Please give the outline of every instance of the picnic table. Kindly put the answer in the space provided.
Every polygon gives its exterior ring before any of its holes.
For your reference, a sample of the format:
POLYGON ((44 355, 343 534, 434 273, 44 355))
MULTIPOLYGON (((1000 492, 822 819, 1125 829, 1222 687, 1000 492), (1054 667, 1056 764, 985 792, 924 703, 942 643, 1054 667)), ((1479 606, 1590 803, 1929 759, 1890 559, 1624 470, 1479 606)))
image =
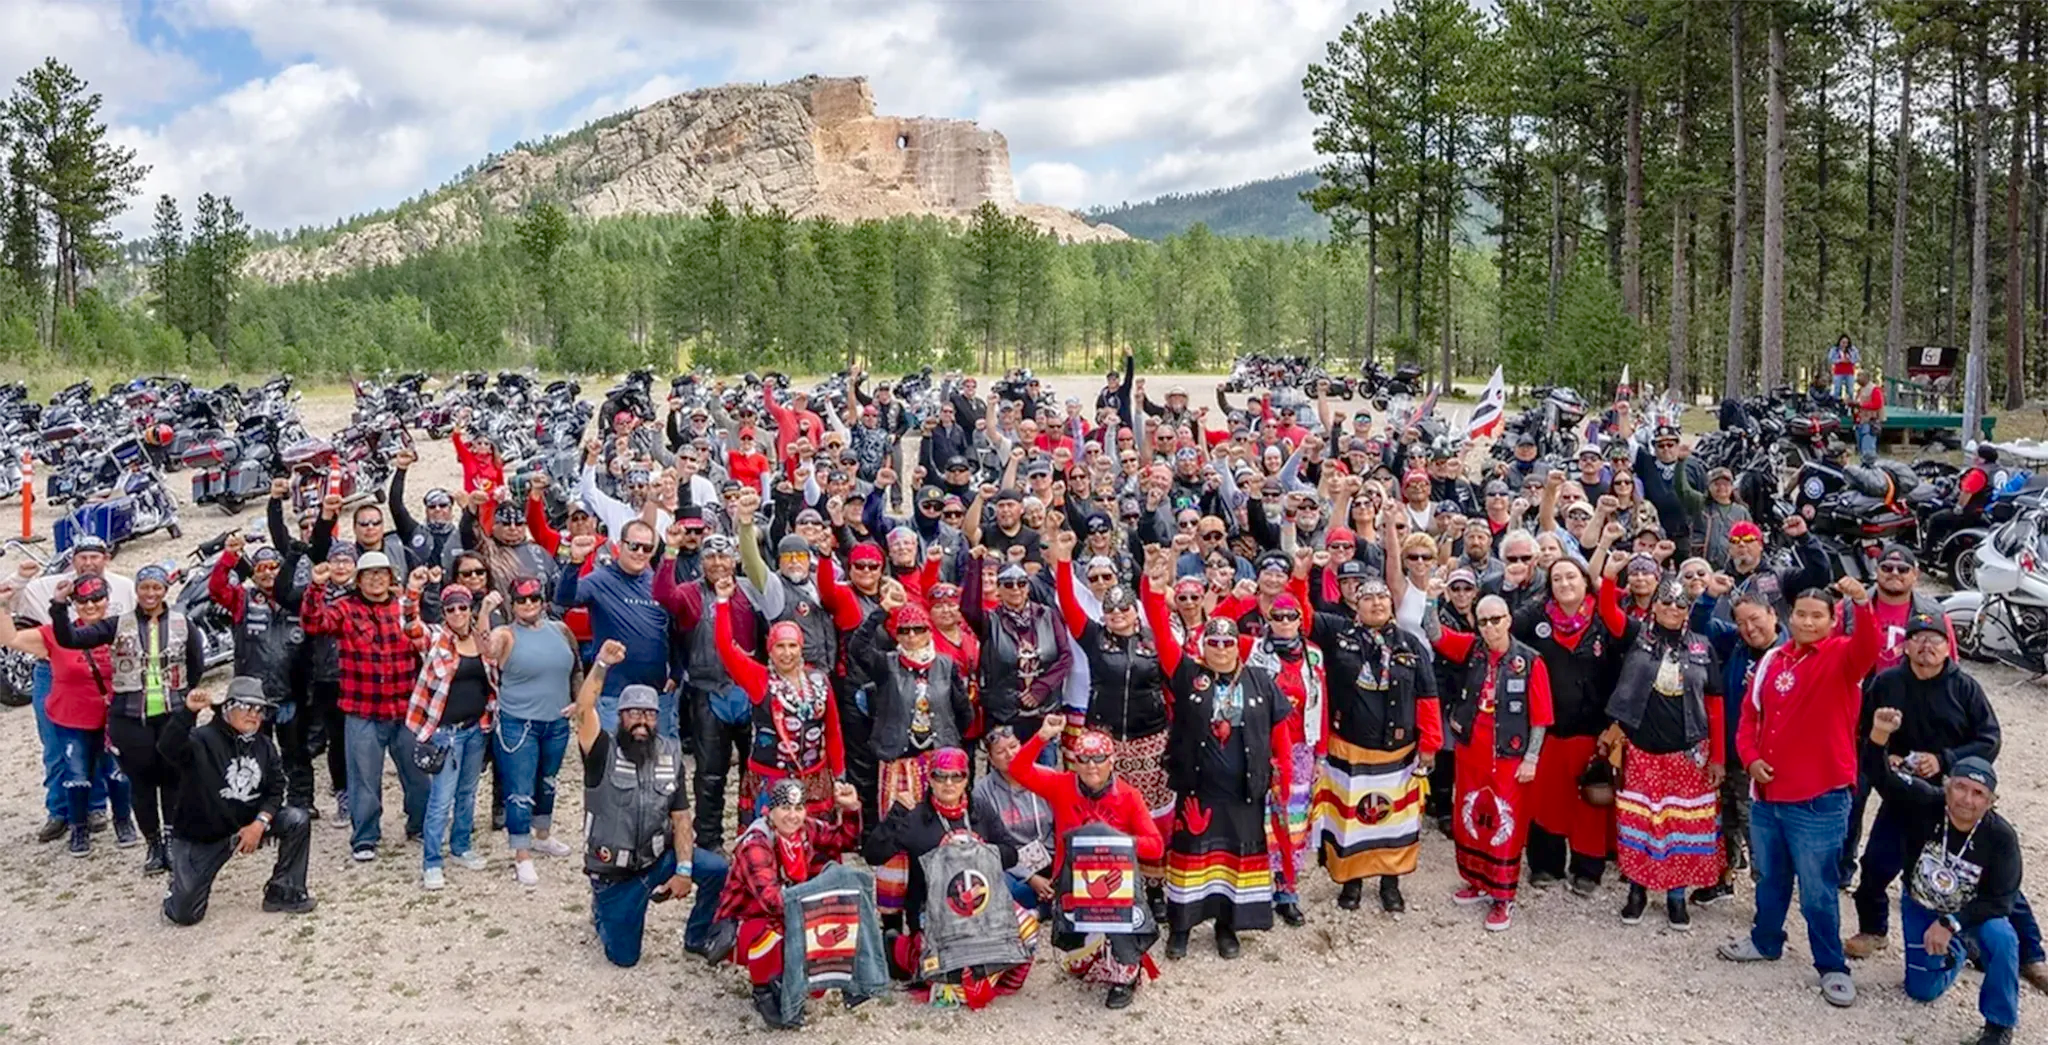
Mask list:
MULTIPOLYGON (((1924 441, 1960 442, 1964 418, 1960 411, 1947 411, 1951 398, 1960 399, 1959 394, 1943 388, 1941 383, 1886 378, 1886 411, 1880 434, 1880 443, 1889 436, 1910 442, 1918 432, 1924 441)), ((1997 418, 1988 414, 1980 419, 1981 439, 1993 439, 1997 418)))

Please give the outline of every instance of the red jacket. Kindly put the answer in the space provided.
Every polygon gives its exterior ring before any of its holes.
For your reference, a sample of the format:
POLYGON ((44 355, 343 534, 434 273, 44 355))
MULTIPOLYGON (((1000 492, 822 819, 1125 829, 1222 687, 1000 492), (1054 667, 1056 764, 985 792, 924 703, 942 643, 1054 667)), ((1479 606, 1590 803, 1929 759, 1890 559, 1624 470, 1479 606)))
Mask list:
POLYGON ((804 831, 810 851, 803 878, 784 881, 771 831, 761 819, 746 828, 736 843, 729 872, 715 914, 720 920, 772 919, 779 930, 783 915, 782 888, 808 880, 828 863, 857 846, 861 835, 861 820, 858 810, 842 813, 832 821, 809 817, 804 831))
POLYGON ((503 463, 494 454, 487 458, 480 456, 468 446, 460 430, 451 433, 451 442, 463 471, 463 490, 470 493, 489 492, 504 484, 503 463))
POLYGON ((1065 836, 1078 827, 1093 823, 1103 823, 1134 838, 1138 860, 1145 863, 1157 863, 1163 858, 1165 842, 1143 797, 1132 784, 1120 778, 1112 778, 1109 790, 1099 798, 1085 795, 1075 774, 1045 768, 1035 764, 1046 742, 1036 734, 1024 743, 1013 759, 1009 772, 1017 783, 1043 798, 1053 810, 1057 843, 1053 867, 1063 867, 1065 836))
POLYGON ((1881 636, 1872 610, 1868 604, 1853 606, 1854 622, 1849 635, 1833 634, 1806 648, 1788 644, 1767 652, 1754 671, 1749 691, 1743 695, 1748 710, 1738 718, 1737 751, 1745 768, 1760 760, 1770 765, 1774 778, 1768 783, 1752 782, 1752 798, 1774 802, 1803 802, 1833 790, 1853 786, 1857 773, 1858 721, 1862 703, 1861 681, 1870 671, 1881 651, 1881 636))

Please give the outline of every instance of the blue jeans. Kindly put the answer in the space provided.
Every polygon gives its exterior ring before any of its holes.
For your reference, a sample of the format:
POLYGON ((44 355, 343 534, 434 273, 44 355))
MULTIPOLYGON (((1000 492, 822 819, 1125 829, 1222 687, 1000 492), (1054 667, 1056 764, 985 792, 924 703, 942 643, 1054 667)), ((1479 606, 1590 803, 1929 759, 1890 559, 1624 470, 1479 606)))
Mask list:
POLYGON ((1888 889, 1903 871, 1904 846, 1893 805, 1887 802, 1880 806, 1864 841, 1860 864, 1860 877, 1853 895, 1857 916, 1859 933, 1877 936, 1887 935, 1889 927, 1888 889))
POLYGON ((1840 935, 1839 885, 1840 879, 1839 857, 1844 841, 1852 798, 1851 789, 1842 787, 1803 802, 1756 801, 1751 805, 1750 836, 1753 863, 1758 875, 1751 940, 1757 951, 1773 960, 1781 956, 1787 937, 1784 927, 1796 881, 1814 967, 1822 973, 1848 971, 1840 935))
MULTIPOLYGON (((48 719, 45 710, 46 701, 52 686, 52 675, 48 660, 37 660, 32 669, 32 707, 41 748, 46 815, 51 819, 66 820, 70 813, 63 785, 64 769, 63 747, 54 734, 55 727, 48 719)), ((93 776, 89 801, 92 809, 104 811, 108 802, 108 784, 112 769, 107 767, 93 776)))
POLYGON ((1847 401, 1854 391, 1854 375, 1834 374, 1831 378, 1830 392, 1833 397, 1847 401))
POLYGON ((428 779, 413 762, 414 737, 401 720, 374 720, 351 714, 346 716, 344 731, 350 785, 347 792, 352 829, 350 842, 352 850, 374 849, 381 840, 381 830, 383 769, 387 752, 396 767, 402 792, 407 836, 423 833, 429 788, 428 779))
POLYGON ((120 772, 114 758, 106 749, 105 730, 86 730, 52 724, 51 728, 57 747, 61 769, 61 788, 65 802, 65 820, 74 827, 86 825, 92 808, 91 793, 94 782, 105 779, 115 819, 123 822, 132 818, 131 785, 127 777, 120 772), (114 766, 110 778, 108 768, 114 766))
POLYGON ((571 734, 570 722, 560 717, 535 720, 500 714, 493 733, 504 798, 508 847, 516 851, 530 849, 534 830, 551 831, 559 773, 571 734))
POLYGON ((1859 456, 1866 459, 1873 458, 1877 455, 1878 443, 1878 425, 1872 421, 1856 424, 1855 429, 1859 456))
POLYGON ((1902 895, 1900 906, 1901 923, 1906 945, 1904 980, 1905 992, 1916 1001, 1931 1002, 1942 996, 1955 981, 1965 963, 1966 943, 1973 944, 1985 972, 1978 995, 1978 1008, 1986 1023, 2007 1028, 2016 1026, 2019 1013, 2018 993, 2019 947, 2016 930, 2007 918, 1991 919, 1952 937, 1947 955, 1927 954, 1923 941, 1927 929, 1938 917, 1907 895, 1902 895))
POLYGON ((485 747, 491 742, 491 737, 475 724, 437 730, 427 743, 446 749, 448 754, 441 771, 431 778, 424 824, 423 849, 423 869, 439 868, 443 862, 442 839, 447 836, 449 853, 464 854, 471 851, 477 788, 481 775, 485 747))
MULTIPOLYGON (((638 875, 619 878, 591 878, 593 925, 607 960, 617 966, 632 967, 640 961, 647 908, 654 890, 668 881, 676 873, 676 857, 672 850, 665 852, 653 867, 638 875)), ((720 855, 699 848, 693 852, 692 886, 693 904, 685 927, 685 947, 702 947, 711 925, 728 870, 727 860, 720 855)))

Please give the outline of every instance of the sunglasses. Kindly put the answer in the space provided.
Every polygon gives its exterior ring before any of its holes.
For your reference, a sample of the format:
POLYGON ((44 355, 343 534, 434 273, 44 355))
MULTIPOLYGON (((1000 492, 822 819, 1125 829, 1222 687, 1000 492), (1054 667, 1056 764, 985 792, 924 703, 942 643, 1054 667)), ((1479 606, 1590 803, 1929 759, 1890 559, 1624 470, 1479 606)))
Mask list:
POLYGON ((1192 530, 1196 528, 1197 522, 1193 520, 1182 520, 1177 523, 1177 528, 1181 530, 1192 530))
POLYGON ((681 528, 683 532, 689 534, 701 534, 707 531, 707 527, 701 524, 694 525, 686 524, 681 528))
POLYGON ((898 635, 924 634, 929 632, 928 627, 921 625, 905 625, 899 627, 897 630, 898 635))
POLYGON ((457 575, 462 577, 479 576, 483 576, 487 575, 487 570, 483 568, 466 568, 457 570, 457 575))
POLYGON ((1283 611, 1271 614, 1269 620, 1276 623, 1287 622, 1299 622, 1302 618, 1299 612, 1283 611))
POLYGON ((1113 573, 1103 572, 1101 573, 1089 573, 1086 578, 1088 582, 1112 582, 1116 580, 1116 575, 1113 573))
POLYGON ((622 546, 627 550, 643 554, 650 554, 654 551, 655 547, 652 543, 640 541, 625 541, 622 546))
POLYGON ((1109 762, 1111 756, 1102 754, 1091 754, 1070 756, 1076 764, 1097 765, 1109 762))
POLYGON ((1878 566, 1878 571, 1885 574, 1902 575, 1913 572, 1915 567, 1899 563, 1883 563, 1878 566))
POLYGON ((1728 537, 1728 543, 1733 544, 1748 544, 1759 543, 1760 539, 1754 536, 1744 536, 1740 537, 1728 537))
POLYGON ((1488 616, 1482 616, 1477 618, 1477 623, 1483 627, 1487 627, 1507 622, 1510 618, 1505 615, 1490 615, 1488 616))
POLYGON ((1217 637, 1203 640, 1203 645, 1208 648, 1220 649, 1237 648, 1238 642, 1236 638, 1217 637))
POLYGON ((1202 597, 1198 594, 1175 594, 1174 601, 1178 603, 1192 603, 1199 602, 1202 597))
POLYGON ((1351 550, 1355 546, 1350 542, 1343 542, 1330 542, 1327 546, 1327 550, 1351 550))
POLYGON ((1199 538, 1206 541, 1220 541, 1224 539, 1226 535, 1223 531, 1211 531, 1198 534, 1199 538))
POLYGON ((1470 592, 1476 590, 1475 586, 1471 584, 1462 582, 1450 584, 1448 590, 1454 592, 1470 592))
POLYGON ((1028 580, 1011 579, 998 581, 998 588, 1015 589, 1028 587, 1029 583, 1028 580))
POLYGON ((544 600, 540 594, 532 594, 530 595, 517 595, 512 600, 515 605, 531 603, 540 603, 544 600))
POLYGON ((1508 555, 1504 556, 1504 562, 1510 564, 1525 563, 1533 561, 1534 555, 1523 554, 1525 555, 1508 555))
POLYGON ((958 519, 964 517, 964 510, 947 510, 942 512, 942 517, 950 519, 958 519))
POLYGON ((1425 553, 1411 553, 1404 555, 1404 561, 1415 562, 1427 562, 1433 559, 1432 555, 1425 553))
POLYGON ((880 563, 866 562, 857 562, 850 565, 852 570, 867 572, 878 571, 882 568, 880 563))
POLYGON ((964 782, 967 778, 967 774, 961 772, 943 771, 932 771, 929 779, 934 782, 964 782))
POLYGON ((354 525, 358 527, 381 527, 385 524, 381 518, 375 518, 371 519, 360 519, 355 521, 354 525))
POLYGON ((105 602, 109 599, 106 594, 101 594, 90 596, 73 596, 72 601, 81 604, 95 604, 105 602))

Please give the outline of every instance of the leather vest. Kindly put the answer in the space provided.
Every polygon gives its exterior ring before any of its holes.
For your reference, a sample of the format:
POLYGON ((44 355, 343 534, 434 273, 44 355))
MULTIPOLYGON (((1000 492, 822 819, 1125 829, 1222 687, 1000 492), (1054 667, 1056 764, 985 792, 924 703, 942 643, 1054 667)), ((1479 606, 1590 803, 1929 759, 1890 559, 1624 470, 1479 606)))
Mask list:
POLYGON ((585 870, 593 874, 611 877, 639 874, 649 868, 668 850, 671 836, 669 807, 684 764, 679 740, 656 736, 653 757, 645 764, 636 764, 625 753, 614 737, 610 745, 611 763, 607 772, 585 788, 585 870))
MULTIPOLYGON (((1496 754, 1503 758, 1520 758, 1527 754, 1531 731, 1529 681, 1538 660, 1534 650, 1518 641, 1511 641, 1510 647, 1493 669, 1494 735, 1496 754)), ((1451 718, 1453 729, 1462 742, 1469 737, 1488 675, 1490 652, 1481 644, 1475 645, 1468 660, 1461 697, 1451 718)))
MULTIPOLYGON (((1180 795, 1194 794, 1211 758, 1202 747, 1212 736, 1212 721, 1219 677, 1198 664, 1189 676, 1189 693, 1177 693, 1166 763, 1170 787, 1180 795)), ((1271 781, 1271 735, 1275 710, 1281 696, 1271 674, 1247 663, 1237 672, 1237 683, 1243 687, 1241 720, 1225 743, 1243 742, 1245 767, 1239 798, 1246 802, 1263 803, 1271 781)))
POLYGON ((923 939, 922 978, 931 979, 971 967, 1020 965, 1030 960, 1019 934, 1018 919, 997 848, 966 832, 957 832, 919 859, 927 887, 922 923, 923 939))
MULTIPOLYGON (((120 616, 110 654, 113 673, 112 685, 117 694, 139 692, 145 688, 148 667, 147 646, 141 633, 137 612, 120 616)), ((185 678, 185 651, 189 629, 187 618, 181 613, 165 610, 161 641, 157 645, 156 656, 167 701, 181 700, 191 681, 185 678)))
POLYGON ((1034 716, 1053 710, 1049 705, 1025 709, 1022 701, 1029 684, 1039 673, 1039 665, 1056 655, 1055 614, 1042 606, 1034 604, 1030 642, 1032 652, 1027 655, 1019 636, 1013 632, 999 611, 990 611, 988 639, 983 644, 981 663, 983 705, 991 722, 1008 725, 1021 715, 1034 716))
POLYGON ((889 653, 887 677, 876 680, 876 688, 869 701, 873 722, 870 738, 876 757, 884 761, 896 760, 912 752, 913 727, 921 720, 916 706, 921 689, 926 709, 922 717, 928 742, 921 750, 963 747, 960 731, 962 724, 955 721, 954 687, 958 674, 950 657, 937 653, 929 664, 919 669, 906 664, 899 653, 889 653))
POLYGON ((267 695, 282 703, 297 699, 290 686, 290 667, 295 650, 305 637, 299 620, 252 585, 245 585, 244 613, 235 630, 234 674, 262 678, 267 695))
POLYGON ((1120 637, 1098 629, 1099 645, 1087 652, 1090 670, 1090 696, 1086 714, 1088 726, 1105 731, 1120 741, 1151 736, 1166 728, 1168 717, 1163 692, 1163 672, 1159 662, 1157 645, 1146 631, 1120 637))
POLYGON ((829 682, 822 672, 806 667, 804 674, 807 685, 800 687, 771 670, 766 695, 753 705, 753 739, 749 757, 752 764, 787 775, 793 775, 825 765, 827 758, 825 731, 827 706, 834 697, 829 682))
POLYGON ((797 585, 776 574, 774 580, 783 586, 784 603, 778 621, 793 621, 803 634, 804 662, 830 673, 837 664, 838 634, 830 614, 814 594, 814 584, 797 585))
POLYGON ((1372 647, 1362 624, 1351 624, 1323 644, 1328 658, 1330 732, 1348 742, 1371 750, 1392 751, 1417 742, 1416 704, 1430 656, 1408 633, 1389 622, 1380 636, 1388 648, 1387 664, 1381 665, 1377 656, 1367 657, 1372 647))

